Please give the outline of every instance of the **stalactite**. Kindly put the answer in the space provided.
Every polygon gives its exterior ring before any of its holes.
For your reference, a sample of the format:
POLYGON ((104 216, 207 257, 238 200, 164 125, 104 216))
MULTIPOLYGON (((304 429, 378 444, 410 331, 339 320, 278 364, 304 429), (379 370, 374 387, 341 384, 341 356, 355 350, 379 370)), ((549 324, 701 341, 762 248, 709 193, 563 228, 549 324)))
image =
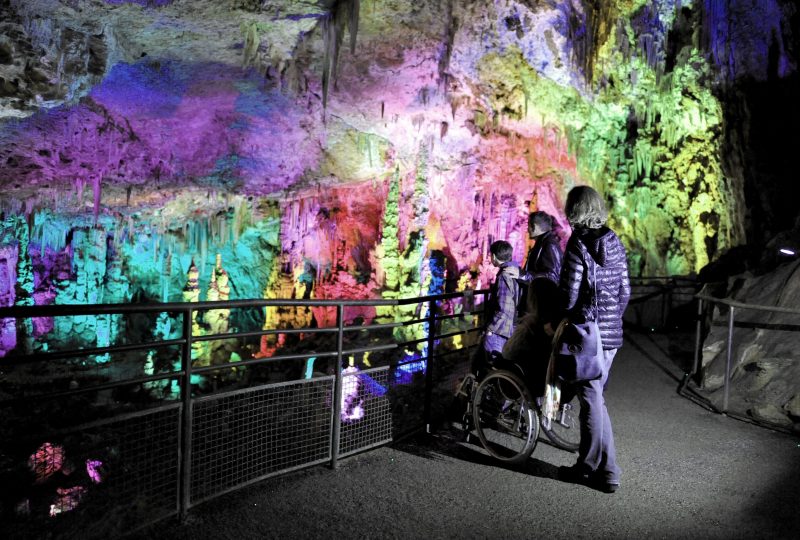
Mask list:
POLYGON ((350 48, 351 54, 355 54, 355 50, 358 30, 360 15, 360 0, 350 0, 348 3, 348 20, 350 40, 350 48))
MULTIPOLYGON (((703 19, 703 34, 709 50, 716 66, 723 68, 727 67, 734 68, 728 60, 730 39, 730 26, 728 6, 729 2, 726 0, 704 0, 703 19)), ((729 77, 733 78, 734 72, 731 70, 728 74, 729 77)))
POLYGON ((360 0, 336 0, 331 10, 323 19, 323 30, 324 54, 322 79, 323 95, 323 107, 326 109, 331 82, 335 85, 337 77, 338 61, 341 44, 343 40, 345 25, 349 25, 351 53, 355 54, 355 49, 360 9, 360 0))
POLYGON ((614 25, 614 5, 610 2, 585 1, 578 3, 568 2, 560 3, 559 8, 567 26, 567 39, 572 48, 572 58, 574 63, 581 68, 585 77, 586 84, 591 87, 593 84, 595 72, 595 64, 598 52, 614 25), (575 4, 582 5, 582 12, 575 4))
POLYGON ((243 58, 243 67, 247 67, 255 64, 258 56, 258 51, 260 44, 260 40, 257 22, 252 22, 249 24, 242 24, 241 31, 244 37, 243 58))
POLYGON ((445 6, 444 19, 444 32, 442 52, 439 58, 437 69, 438 71, 439 82, 446 94, 448 87, 448 74, 455 35, 458 29, 458 21, 453 14, 453 0, 448 0, 445 6))
POLYGON ((100 207, 101 197, 101 185, 102 179, 100 174, 97 174, 92 177, 93 201, 93 213, 96 224, 97 221, 100 207))

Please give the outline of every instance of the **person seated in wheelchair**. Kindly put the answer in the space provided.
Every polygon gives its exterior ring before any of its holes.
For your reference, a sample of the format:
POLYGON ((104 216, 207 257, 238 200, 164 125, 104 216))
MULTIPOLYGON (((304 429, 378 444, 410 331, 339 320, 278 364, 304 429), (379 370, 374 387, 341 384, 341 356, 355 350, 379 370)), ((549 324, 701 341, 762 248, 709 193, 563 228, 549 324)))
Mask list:
POLYGON ((554 331, 562 317, 562 294, 557 284, 547 277, 538 277, 531 280, 528 290, 525 314, 520 320, 511 337, 506 343, 501 353, 505 362, 516 365, 534 398, 544 396, 547 370, 551 354, 554 331))

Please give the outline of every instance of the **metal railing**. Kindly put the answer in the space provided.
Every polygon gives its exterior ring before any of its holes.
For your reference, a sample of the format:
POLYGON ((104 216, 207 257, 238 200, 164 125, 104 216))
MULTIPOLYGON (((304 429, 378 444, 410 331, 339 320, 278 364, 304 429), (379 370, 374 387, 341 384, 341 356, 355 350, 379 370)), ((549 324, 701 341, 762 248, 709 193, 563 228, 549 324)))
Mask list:
MULTIPOLYGON (((768 421, 754 418, 740 411, 729 411, 730 391, 733 362, 734 330, 736 326, 735 313, 739 310, 761 311, 771 313, 780 313, 800 316, 800 310, 775 306, 749 304, 699 293, 695 296, 697 304, 696 317, 696 332, 693 363, 690 371, 685 373, 683 378, 678 387, 678 393, 699 403, 712 411, 779 431, 792 432, 785 427, 768 421), (726 306, 728 310, 723 383, 723 394, 721 406, 717 407, 711 400, 695 392, 689 393, 688 384, 700 374, 704 335, 707 331, 704 321, 706 320, 706 304, 713 307, 715 305, 726 306)), ((796 331, 800 329, 800 325, 794 325, 792 329, 796 331)), ((771 326, 763 323, 760 326, 765 328, 771 326)), ((784 327, 788 325, 778 325, 784 327)))
POLYGON ((695 277, 689 276, 648 276, 630 278, 632 294, 625 316, 625 323, 643 330, 671 330, 676 324, 674 313, 676 308, 691 304, 698 289, 698 283, 695 277))
MULTIPOLYGON (((460 368, 469 368, 464 353, 469 346, 446 349, 446 340, 480 333, 482 306, 476 307, 475 297, 486 297, 486 289, 398 300, 245 300, 189 303, 22 306, 0 308, 0 320, 97 315, 168 314, 180 322, 181 336, 144 342, 12 355, 0 359, 0 369, 6 374, 11 369, 110 354, 141 354, 155 349, 176 348, 179 365, 173 370, 113 380, 97 380, 88 386, 54 388, 42 393, 9 395, 0 388, 0 406, 5 417, 22 410, 47 400, 87 399, 112 401, 120 388, 177 384, 174 400, 164 403, 50 431, 54 438, 76 434, 94 441, 80 457, 88 460, 96 452, 113 448, 117 467, 137 471, 137 478, 106 488, 105 494, 116 488, 127 502, 136 497, 148 516, 118 526, 111 533, 136 529, 170 516, 185 517, 189 509, 212 498, 275 475, 325 463, 336 468, 340 457, 384 444, 395 438, 423 429, 431 430, 436 388, 454 389, 455 385, 443 380, 463 373, 443 372, 440 365, 451 355, 459 355, 460 368), (195 314, 222 309, 307 308, 320 307, 336 310, 335 326, 320 328, 277 328, 198 335, 192 330, 195 314), (301 344, 316 336, 335 342, 326 349, 298 350, 287 347, 272 356, 245 358, 236 362, 200 366, 192 361, 193 344, 234 339, 256 339, 278 335, 303 337, 301 344), (224 370, 239 372, 313 359, 328 359, 329 374, 276 382, 247 383, 240 388, 202 394, 193 378, 200 376, 210 379, 224 370), (395 390, 392 403, 384 396, 364 404, 365 422, 342 422, 343 392, 349 381, 357 381, 395 390), (346 307, 402 308, 416 305, 412 314, 400 321, 365 325, 345 320, 346 307), (375 352, 389 357, 382 365, 347 374, 343 369, 349 356, 375 352), (401 368, 424 361, 424 371, 415 373, 414 385, 392 384, 401 368), (422 337, 403 341, 395 339, 392 332, 416 325, 427 325, 422 337), (407 359, 397 357, 399 352, 425 344, 426 354, 407 359), (460 309, 448 311, 442 307, 446 302, 461 302, 460 309), (400 417, 411 427, 401 431, 393 424, 400 417), (365 336, 366 344, 347 336, 365 336), (411 407, 421 402, 421 413, 411 407)), ((726 412, 735 309, 759 309, 800 314, 797 310, 747 305, 696 294, 696 281, 683 277, 632 278, 632 304, 636 310, 634 324, 650 329, 669 329, 674 310, 698 301, 694 364, 680 385, 679 392, 688 398, 687 382, 698 372, 703 326, 703 302, 723 303, 730 307, 725 399, 722 412, 726 412)), ((81 526, 81 536, 108 536, 107 528, 93 535, 81 526)), ((17 454, 23 460, 30 454, 17 454)))
MULTIPOLYGON (((183 518, 195 504, 274 475, 327 462, 336 469, 339 457, 392 441, 392 422, 387 395, 375 399, 375 407, 364 401, 366 422, 342 423, 343 387, 350 383, 371 384, 380 390, 393 386, 389 374, 411 364, 424 362, 423 408, 421 421, 399 436, 421 429, 431 430, 432 399, 443 358, 469 350, 468 344, 438 352, 436 347, 451 339, 480 333, 483 306, 475 307, 475 296, 486 297, 487 289, 394 300, 244 300, 185 303, 21 306, 0 308, 0 320, 15 318, 18 324, 29 318, 101 315, 166 314, 181 320, 181 337, 145 342, 10 355, 0 359, 0 368, 6 373, 44 363, 49 366, 64 360, 114 354, 139 354, 167 347, 179 348, 179 368, 154 374, 99 381, 88 386, 59 388, 37 394, 5 395, 0 390, 0 404, 6 419, 52 400, 114 401, 114 393, 124 388, 150 388, 178 383, 179 391, 173 402, 61 429, 46 429, 36 436, 43 441, 45 436, 92 438, 94 448, 102 448, 122 461, 121 453, 143 466, 137 477, 126 483, 137 486, 134 492, 159 492, 158 505, 164 505, 164 493, 175 495, 175 508, 147 509, 151 501, 143 499, 141 504, 155 521, 177 514, 183 518), (336 309, 336 326, 324 328, 276 328, 264 330, 195 335, 192 326, 196 313, 219 309, 308 308, 323 307, 336 309), (293 351, 262 358, 255 357, 222 364, 193 366, 193 343, 280 335, 335 336, 335 345, 331 350, 293 351), (231 391, 198 396, 197 376, 212 377, 227 369, 241 373, 255 367, 311 359, 332 361, 332 373, 291 381, 251 385, 231 391), (410 319, 378 324, 349 324, 345 319, 346 306, 396 308, 417 305, 410 319), (345 373, 343 367, 348 357, 364 353, 395 354, 382 366, 345 373), (397 342, 392 333, 399 328, 425 324, 421 338, 397 342), (306 445, 308 457, 298 460, 277 459, 264 465, 266 455, 285 456, 306 445), (397 358, 397 353, 424 343, 424 353, 409 359, 397 358), (301 439, 314 437, 321 426, 329 435, 309 446, 301 439), (368 341, 346 347, 346 336, 354 332, 368 341), (96 442, 103 438, 91 430, 111 430, 114 442, 96 442), (175 489, 164 487, 164 475, 177 475, 175 489), (441 304, 461 301, 449 314, 441 304), (229 423, 237 422, 238 432, 250 433, 243 439, 229 423), (276 431, 266 433, 265 425, 280 426, 276 431), (252 470, 240 471, 242 462, 247 462, 252 470), (176 439, 177 447, 171 453, 169 441, 176 439), (368 336, 384 333, 377 342, 368 336)), ((8 445, 20 433, 4 433, 8 445)), ((119 462, 118 468, 129 470, 133 465, 119 462)), ((137 527, 153 522, 138 520, 137 527)), ((17 451, 20 460, 28 456, 17 451)), ((108 529, 97 532, 106 537, 108 529)))

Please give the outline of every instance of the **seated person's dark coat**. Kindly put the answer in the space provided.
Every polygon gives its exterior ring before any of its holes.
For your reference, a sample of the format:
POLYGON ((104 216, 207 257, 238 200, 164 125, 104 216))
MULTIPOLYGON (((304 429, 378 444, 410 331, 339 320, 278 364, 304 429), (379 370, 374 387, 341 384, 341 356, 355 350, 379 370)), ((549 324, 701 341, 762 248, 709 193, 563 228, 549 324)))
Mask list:
POLYGON ((528 289, 527 302, 527 313, 519 323, 503 352, 503 357, 520 365, 524 371, 530 389, 534 396, 541 396, 544 392, 544 386, 547 368, 551 353, 552 339, 545 331, 544 326, 549 323, 554 330, 557 326, 561 316, 562 294, 557 284, 546 278, 535 278, 531 283, 528 289))

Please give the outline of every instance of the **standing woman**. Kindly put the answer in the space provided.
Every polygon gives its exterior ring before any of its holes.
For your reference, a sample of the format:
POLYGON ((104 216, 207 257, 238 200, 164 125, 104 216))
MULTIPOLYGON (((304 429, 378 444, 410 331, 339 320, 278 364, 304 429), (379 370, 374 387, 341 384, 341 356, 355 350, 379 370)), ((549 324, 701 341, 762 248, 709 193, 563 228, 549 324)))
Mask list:
POLYGON ((601 378, 576 384, 581 404, 580 423, 581 437, 577 463, 571 467, 564 467, 559 471, 564 480, 588 485, 611 494, 619 488, 621 471, 616 462, 615 447, 611 424, 603 394, 615 354, 623 342, 622 317, 631 295, 625 249, 616 234, 606 226, 607 214, 603 200, 597 191, 587 186, 577 186, 568 193, 565 209, 566 216, 573 230, 565 251, 559 284, 566 301, 566 317, 572 322, 597 321, 603 346, 604 365, 601 378))

